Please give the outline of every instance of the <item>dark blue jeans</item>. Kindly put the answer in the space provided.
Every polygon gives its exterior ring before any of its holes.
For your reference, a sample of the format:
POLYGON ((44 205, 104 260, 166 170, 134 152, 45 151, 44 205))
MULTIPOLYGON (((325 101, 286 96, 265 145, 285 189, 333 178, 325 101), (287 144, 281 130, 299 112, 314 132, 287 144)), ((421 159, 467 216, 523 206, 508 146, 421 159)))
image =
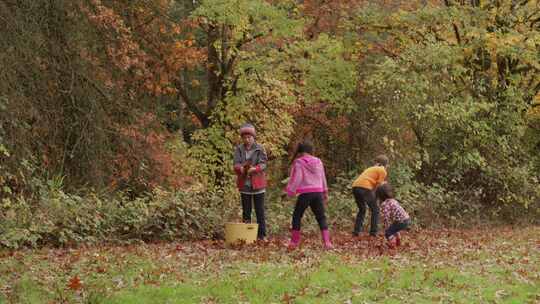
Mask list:
POLYGON ((300 230, 301 226, 301 220, 306 209, 310 207, 313 212, 321 230, 325 230, 328 229, 323 202, 323 194, 318 192, 311 193, 304 193, 299 195, 293 212, 292 225, 292 230, 300 230))
POLYGON ((266 237, 265 211, 264 204, 264 199, 265 193, 253 194, 249 194, 241 193, 241 197, 242 207, 243 213, 242 214, 244 223, 251 223, 251 219, 252 207, 254 204, 258 227, 258 238, 261 239, 266 237))
POLYGON ((375 196, 374 191, 360 187, 353 187, 353 195, 359 211, 358 211, 353 232, 356 235, 360 233, 362 229, 365 215, 366 211, 366 204, 371 212, 371 216, 370 235, 376 235, 378 230, 379 207, 375 196))
POLYGON ((408 229, 411 224, 411 220, 409 219, 406 220, 402 222, 395 222, 390 225, 386 230, 385 232, 385 236, 387 239, 391 236, 395 235, 397 233, 402 230, 408 229))

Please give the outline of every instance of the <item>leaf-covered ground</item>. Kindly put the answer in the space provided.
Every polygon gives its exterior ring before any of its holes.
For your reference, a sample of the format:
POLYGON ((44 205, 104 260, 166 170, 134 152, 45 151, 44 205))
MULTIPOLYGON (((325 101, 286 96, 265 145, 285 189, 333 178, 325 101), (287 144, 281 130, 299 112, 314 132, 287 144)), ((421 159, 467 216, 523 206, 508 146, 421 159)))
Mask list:
POLYGON ((1 252, 0 263, 0 303, 429 303, 540 303, 540 227, 512 228, 506 227, 480 230, 431 230, 413 231, 403 235, 404 243, 399 249, 387 249, 381 240, 367 237, 354 238, 344 233, 334 233, 333 238, 336 250, 324 251, 318 235, 312 234, 305 237, 300 249, 290 252, 285 247, 288 236, 276 236, 267 241, 236 248, 226 248, 222 241, 211 241, 110 246, 69 249, 48 249, 1 252))

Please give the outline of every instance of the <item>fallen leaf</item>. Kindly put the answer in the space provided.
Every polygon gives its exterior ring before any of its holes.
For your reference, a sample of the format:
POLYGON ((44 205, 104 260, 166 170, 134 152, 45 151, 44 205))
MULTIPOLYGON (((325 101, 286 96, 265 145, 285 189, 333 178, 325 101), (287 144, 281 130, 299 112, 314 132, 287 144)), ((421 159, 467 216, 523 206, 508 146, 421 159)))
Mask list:
POLYGON ((289 304, 293 303, 293 301, 295 297, 290 295, 286 292, 283 297, 282 300, 283 303, 289 304))
POLYGON ((71 278, 68 283, 68 288, 72 290, 78 290, 82 288, 82 282, 78 276, 75 276, 71 278))

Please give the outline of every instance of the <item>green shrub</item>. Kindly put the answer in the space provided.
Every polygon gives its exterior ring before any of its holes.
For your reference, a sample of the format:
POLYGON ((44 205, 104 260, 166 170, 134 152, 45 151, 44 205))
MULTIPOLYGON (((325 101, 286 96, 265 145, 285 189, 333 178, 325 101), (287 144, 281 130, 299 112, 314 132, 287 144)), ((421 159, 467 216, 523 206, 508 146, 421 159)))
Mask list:
POLYGON ((3 199, 0 215, 0 246, 11 248, 30 247, 42 245, 67 246, 86 243, 128 241, 139 240, 150 241, 154 240, 195 239, 222 237, 223 232, 223 219, 231 217, 229 213, 234 212, 227 194, 222 191, 190 190, 171 192, 157 190, 145 196, 131 201, 124 197, 108 198, 101 198, 94 194, 82 196, 67 194, 58 189, 47 188, 40 191, 40 198, 34 201, 22 199, 3 199))
POLYGON ((404 163, 396 163, 392 170, 390 180, 396 190, 396 195, 406 210, 415 218, 415 222, 425 227, 442 226, 467 226, 491 222, 501 222, 510 223, 534 221, 539 210, 538 198, 540 198, 538 187, 534 187, 535 180, 527 180, 527 171, 519 173, 520 168, 516 168, 509 172, 494 172, 490 166, 486 168, 484 174, 479 174, 484 180, 479 181, 477 185, 471 185, 467 187, 458 187, 449 182, 444 184, 434 183, 427 185, 418 181, 416 177, 416 169, 404 163), (504 190, 503 195, 498 195, 497 199, 487 199, 488 195, 500 192, 504 190), (485 186, 500 187, 497 191, 491 189, 485 186), (505 189, 511 181, 513 189, 505 189))

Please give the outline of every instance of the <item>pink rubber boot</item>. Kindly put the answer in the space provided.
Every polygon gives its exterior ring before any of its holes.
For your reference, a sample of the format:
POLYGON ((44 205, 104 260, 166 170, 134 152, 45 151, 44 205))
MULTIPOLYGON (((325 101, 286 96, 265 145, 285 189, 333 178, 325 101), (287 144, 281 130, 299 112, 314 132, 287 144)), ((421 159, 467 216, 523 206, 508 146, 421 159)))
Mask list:
POLYGON ((328 229, 324 229, 326 230, 321 230, 322 238, 324 243, 325 249, 332 249, 334 248, 330 240, 330 235, 328 229))
POLYGON ((291 230, 291 239, 288 245, 288 249, 291 250, 295 249, 300 243, 301 232, 298 230, 291 230))

